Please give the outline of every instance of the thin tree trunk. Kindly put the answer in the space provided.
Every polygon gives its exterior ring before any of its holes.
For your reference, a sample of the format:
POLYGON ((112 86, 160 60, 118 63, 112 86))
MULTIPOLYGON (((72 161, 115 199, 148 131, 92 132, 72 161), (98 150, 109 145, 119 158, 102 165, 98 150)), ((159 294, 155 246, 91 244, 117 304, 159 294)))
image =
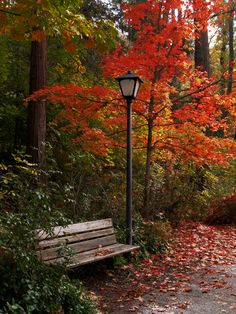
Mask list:
MULTIPOLYGON (((225 72, 226 66, 225 62, 226 64, 225 56, 226 58, 227 41, 227 32, 225 22, 225 20, 222 26, 222 34, 221 32, 222 40, 222 44, 220 54, 220 63, 221 71, 223 74, 224 70, 225 72)), ((222 95, 225 94, 226 83, 224 75, 221 80, 221 93, 222 95)))
MULTIPOLYGON (((145 173, 144 180, 143 201, 143 205, 141 209, 141 213, 143 217, 147 217, 148 215, 148 209, 150 198, 150 189, 151 169, 152 149, 153 128, 153 123, 154 123, 152 115, 153 115, 154 105, 154 100, 153 89, 152 89, 151 93, 150 102, 148 110, 148 117, 149 115, 148 122, 148 135, 146 153, 146 158, 145 173)), ((157 74, 156 72, 153 82, 153 88, 154 88, 155 83, 157 80, 157 74)))
MULTIPOLYGON (((235 56, 234 49, 234 13, 231 13, 230 16, 228 24, 229 30, 229 75, 227 87, 227 94, 229 94, 232 92, 233 80, 233 70, 234 54, 235 56)), ((232 7, 233 6, 233 2, 232 0, 228 0, 232 7)))
POLYGON ((151 164, 152 150, 152 146, 153 126, 153 120, 151 119, 149 119, 148 124, 148 137, 146 153, 146 157, 145 174, 144 181, 143 200, 143 206, 141 210, 142 215, 143 217, 147 217, 148 213, 148 208, 150 197, 150 188, 151 168, 151 164))
MULTIPOLYGON (((45 101, 41 101, 30 102, 28 107, 27 124, 27 152, 31 157, 32 162, 37 163, 40 168, 43 166, 45 158, 45 147, 46 125, 46 108, 45 101)), ((47 75, 47 39, 46 37, 41 41, 32 41, 31 46, 30 69, 30 80, 29 93, 31 94, 40 89, 46 85, 47 75)))

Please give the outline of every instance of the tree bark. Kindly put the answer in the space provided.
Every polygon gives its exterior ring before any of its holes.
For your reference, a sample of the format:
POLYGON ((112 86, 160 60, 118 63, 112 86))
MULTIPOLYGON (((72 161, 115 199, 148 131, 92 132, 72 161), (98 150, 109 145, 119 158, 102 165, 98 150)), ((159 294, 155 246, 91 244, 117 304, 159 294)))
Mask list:
POLYGON ((208 76, 211 76, 210 63, 209 50, 208 31, 203 31, 198 34, 195 39, 195 53, 194 57, 195 61, 195 68, 199 68, 202 71, 206 71, 208 74, 208 76))
MULTIPOLYGON (((152 89, 151 93, 150 102, 148 110, 148 136, 147 140, 146 157, 145 173, 144 180, 143 201, 143 205, 141 209, 141 213, 143 217, 147 217, 148 215, 148 207, 150 199, 150 189, 151 169, 152 149, 153 128, 153 125, 154 121, 152 116, 153 114, 154 106, 154 102, 153 89, 152 89)), ((154 82, 153 83, 153 88, 154 86, 157 79, 157 75, 155 74, 154 82)))
POLYGON ((150 196, 150 187, 151 171, 151 167, 152 147, 152 142, 153 124, 153 120, 151 119, 149 119, 148 124, 148 137, 146 153, 146 157, 145 174, 144 181, 143 200, 143 206, 141 212, 143 217, 147 217, 148 215, 148 208, 150 196))
MULTIPOLYGON (((222 38, 222 44, 220 54, 220 62, 221 72, 224 73, 226 68, 226 55, 227 45, 227 41, 228 35, 227 37, 226 23, 224 18, 224 21, 222 25, 222 30, 221 34, 222 38)), ((224 75, 221 80, 221 93, 222 95, 225 94, 226 85, 226 81, 224 75)))
MULTIPOLYGON (((45 158, 45 147, 46 125, 46 106, 45 101, 40 100, 38 101, 32 101, 29 103, 27 115, 27 152, 31 157, 31 161, 38 164, 39 168, 42 168, 45 158)), ((31 46, 30 69, 30 76, 29 91, 30 95, 36 91, 40 89, 46 85, 47 77, 47 37, 40 41, 32 41, 31 46)))
MULTIPOLYGON (((229 31, 229 75, 227 87, 227 94, 229 94, 232 92, 233 80, 233 65, 235 53, 234 52, 234 13, 231 13, 229 19, 228 25, 229 31)), ((233 5, 233 1, 231 0, 229 0, 229 5, 230 3, 232 7, 233 5)))
POLYGON ((211 76, 210 63, 209 43, 208 36, 208 30, 206 25, 205 28, 206 29, 202 29, 203 26, 197 17, 197 15, 199 8, 196 8, 197 0, 193 0, 194 13, 195 12, 196 13, 196 17, 194 18, 195 30, 195 49, 194 54, 195 68, 197 68, 208 73, 208 76, 211 76))

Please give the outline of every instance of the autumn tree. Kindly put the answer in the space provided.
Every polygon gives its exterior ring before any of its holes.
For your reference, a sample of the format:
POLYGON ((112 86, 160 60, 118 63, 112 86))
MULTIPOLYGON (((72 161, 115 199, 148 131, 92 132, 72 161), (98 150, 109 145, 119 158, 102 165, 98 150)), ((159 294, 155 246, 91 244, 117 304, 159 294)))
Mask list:
MULTIPOLYGON (((2 34, 11 33, 16 39, 31 39, 30 76, 29 94, 41 89, 46 84, 47 78, 47 37, 60 34, 65 47, 69 51, 76 49, 78 38, 83 45, 98 46, 104 46, 108 36, 113 34, 111 33, 112 25, 108 22, 104 21, 99 24, 94 23, 92 19, 87 20, 83 14, 79 11, 83 1, 38 1, 34 2, 26 0, 24 1, 15 1, 13 4, 8 1, 3 1, 0 12, 1 17, 0 30, 2 34), (102 30, 106 26, 107 31, 102 30)), ((32 156, 32 160, 42 166, 44 159, 44 152, 46 125, 46 116, 45 101, 31 102, 28 106, 28 116, 27 120, 28 128, 27 152, 32 156)))
MULTIPOLYGON (((124 4, 123 8, 127 23, 132 26, 137 34, 137 38, 128 48, 120 45, 113 53, 106 56, 103 61, 102 66, 105 77, 109 79, 127 71, 131 69, 146 81, 133 105, 134 117, 134 148, 138 150, 145 150, 145 161, 143 201, 142 213, 147 216, 150 196, 150 187, 152 175, 152 164, 162 159, 164 163, 171 160, 182 163, 189 161, 193 162, 197 165, 208 164, 220 164, 225 165, 235 154, 235 144, 231 138, 230 130, 232 121, 230 116, 226 119, 222 117, 222 108, 227 108, 228 112, 233 112, 233 100, 225 96, 220 98, 218 86, 219 81, 216 77, 209 78, 203 71, 194 68, 194 64, 189 51, 195 38, 194 20, 207 21, 213 10, 211 5, 203 14, 199 7, 194 9, 190 0, 183 9, 181 1, 147 1, 132 5, 124 4), (206 134, 206 129, 214 132, 221 129, 224 133, 225 138, 217 138, 206 134), (174 10, 182 11, 181 18, 173 14, 174 10)), ((64 104, 64 109, 60 114, 68 119, 69 124, 66 131, 71 132, 79 126, 80 134, 77 140, 84 142, 84 148, 89 149, 96 154, 95 147, 100 147, 96 153, 108 154, 110 149, 118 146, 125 147, 125 106, 119 101, 117 92, 112 89, 96 86, 85 89, 72 86, 61 87, 57 86, 45 89, 33 97, 45 97, 55 104, 64 104)))
MULTIPOLYGON (((172 120, 174 116, 178 118, 177 122, 183 120, 186 108, 190 109, 203 101, 206 106, 206 99, 212 98, 214 93, 212 88, 214 81, 208 81, 204 75, 192 70, 191 65, 192 61, 188 56, 185 49, 194 38, 206 25, 204 21, 207 21, 212 12, 212 7, 206 7, 206 10, 202 10, 202 3, 196 2, 193 7, 191 1, 183 9, 180 2, 165 1, 165 3, 158 1, 147 2, 132 6, 124 6, 127 19, 138 32, 138 37, 129 51, 122 54, 122 47, 118 48, 117 53, 113 55, 113 59, 109 59, 106 64, 107 74, 117 75, 129 67, 146 79, 145 94, 146 105, 145 110, 135 109, 137 114, 142 115, 146 121, 147 125, 147 135, 146 166, 144 186, 144 212, 146 211, 149 197, 149 185, 151 174, 151 165, 156 147, 158 147, 162 141, 165 142, 164 148, 173 147, 175 152, 183 146, 178 140, 182 139, 189 147, 185 149, 182 148, 185 153, 192 151, 192 155, 196 155, 196 143, 209 139, 192 125, 193 129, 186 127, 186 123, 176 123, 172 120), (159 133, 163 126, 173 125, 173 127, 166 128, 167 134, 161 138, 159 133), (179 112, 183 112, 183 116, 180 115, 176 116, 178 111, 171 113, 170 108, 177 105, 180 106, 179 112), (187 18, 178 18, 172 14, 174 8, 182 12, 182 16, 187 18), (180 90, 171 84, 174 76, 180 83, 180 90), (181 88, 187 85, 190 92, 183 95, 181 88), (193 21, 200 23, 195 33, 193 30, 193 21), (192 143, 188 141, 190 134, 197 140, 192 143), (193 104, 191 106, 183 105, 186 101, 193 104), (190 133, 186 138, 184 132, 190 133), (176 132, 180 135, 169 135, 176 132), (194 152, 190 147, 195 145, 194 152), (160 118, 164 116, 165 122, 160 118), (188 19, 192 16, 192 22, 188 19), (203 91, 199 94, 199 92, 203 87, 203 91), (117 64, 120 64, 119 70, 117 64), (112 65, 116 64, 116 68, 112 65)), ((215 103, 214 114, 216 120, 219 113, 217 107, 220 105, 215 103)), ((208 124, 210 128, 214 128, 205 120, 201 127, 202 128, 208 124)), ((205 108, 205 117, 209 116, 207 105, 205 108)), ((199 157, 204 150, 199 148, 199 157)), ((194 114, 199 115, 198 109, 194 114)))

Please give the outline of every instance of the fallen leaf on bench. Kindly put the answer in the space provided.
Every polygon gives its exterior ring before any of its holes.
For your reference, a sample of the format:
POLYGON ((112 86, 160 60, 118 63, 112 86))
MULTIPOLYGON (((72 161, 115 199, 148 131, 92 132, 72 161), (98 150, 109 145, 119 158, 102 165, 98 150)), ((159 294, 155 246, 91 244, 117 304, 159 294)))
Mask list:
POLYGON ((100 250, 95 253, 95 256, 104 256, 113 252, 112 251, 111 249, 102 249, 104 250, 100 250))

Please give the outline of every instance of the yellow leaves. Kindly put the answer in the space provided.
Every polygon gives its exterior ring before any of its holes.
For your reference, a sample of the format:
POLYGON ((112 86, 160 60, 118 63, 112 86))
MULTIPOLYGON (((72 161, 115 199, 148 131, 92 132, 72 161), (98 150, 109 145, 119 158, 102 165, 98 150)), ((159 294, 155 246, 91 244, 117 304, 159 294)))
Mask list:
MULTIPOLYGON (((115 36, 115 28, 110 22, 104 21, 100 22, 101 26, 91 19, 87 19, 80 11, 82 1, 36 0, 19 0, 11 1, 6 0, 1 1, 0 24, 0 34, 8 34, 17 40, 31 39, 33 41, 40 41, 46 36, 61 36, 62 40, 67 51, 72 52, 76 50, 78 40, 80 44, 85 44, 85 48, 94 48, 98 50, 103 51, 113 45, 115 36)), ((81 66, 78 71, 83 74, 86 70, 81 66)))
POLYGON ((31 174, 35 176, 39 175, 38 174, 38 171, 36 169, 32 169, 34 170, 31 170, 31 174))
POLYGON ((7 170, 8 169, 6 165, 1 163, 0 164, 0 170, 7 170))
POLYGON ((195 86, 199 87, 199 85, 200 87, 202 82, 201 79, 196 77, 195 80, 195 86))
POLYGON ((57 66, 55 68, 56 72, 60 74, 63 74, 65 70, 65 69, 61 64, 57 64, 57 66))
POLYGON ((115 165, 112 155, 112 150, 110 149, 108 149, 108 154, 109 155, 105 156, 104 160, 105 158, 105 166, 108 167, 114 167, 115 165))
POLYGON ((69 52, 71 52, 75 51, 77 47, 75 43, 73 41, 73 31, 72 33, 67 30, 63 30, 63 33, 62 33, 64 41, 64 45, 65 49, 69 52))
POLYGON ((224 97, 220 102, 221 106, 223 106, 235 119, 236 115, 236 105, 235 107, 236 101, 236 96, 235 92, 233 92, 229 95, 224 95, 224 97))
POLYGON ((78 69, 81 74, 85 73, 86 72, 86 68, 85 67, 81 65, 81 67, 80 65, 78 69))
POLYGON ((86 69, 82 64, 79 56, 77 56, 73 58, 73 64, 72 64, 75 69, 77 73, 81 73, 82 74, 86 72, 86 69))

